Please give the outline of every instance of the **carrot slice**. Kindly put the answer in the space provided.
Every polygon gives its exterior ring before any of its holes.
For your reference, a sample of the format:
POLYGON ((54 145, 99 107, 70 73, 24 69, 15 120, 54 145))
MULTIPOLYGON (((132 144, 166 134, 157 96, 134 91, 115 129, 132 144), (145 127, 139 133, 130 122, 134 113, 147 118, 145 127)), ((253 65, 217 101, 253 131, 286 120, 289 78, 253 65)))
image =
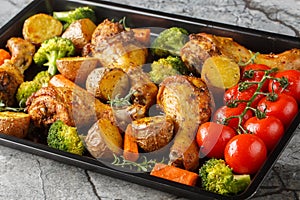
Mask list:
POLYGON ((168 165, 161 163, 156 163, 150 174, 154 176, 162 178, 176 182, 191 186, 195 186, 199 176, 196 173, 192 172, 173 166, 168 165))
POLYGON ((9 59, 11 59, 11 56, 9 52, 3 49, 0 49, 0 64, 1 66, 4 62, 4 60, 9 59))
POLYGON ((134 162, 139 158, 138 145, 135 138, 132 134, 132 129, 130 124, 129 124, 126 129, 124 136, 124 150, 123 155, 126 160, 129 160, 134 162))

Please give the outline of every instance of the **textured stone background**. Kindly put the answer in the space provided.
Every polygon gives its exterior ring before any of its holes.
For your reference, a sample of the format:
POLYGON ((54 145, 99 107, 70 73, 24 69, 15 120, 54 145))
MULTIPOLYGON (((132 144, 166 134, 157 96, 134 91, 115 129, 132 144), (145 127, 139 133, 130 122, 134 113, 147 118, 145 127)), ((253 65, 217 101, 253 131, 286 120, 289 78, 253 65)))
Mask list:
MULTIPOLYGON (((183 199, 173 195, 109 177, 83 169, 67 165, 51 160, 2 146, 0 146, 0 199, 117 199, 183 199)), ((220 22, 255 29, 263 30, 293 36, 300 37, 300 0, 266 0, 262 1, 256 0, 174 0, 126 0, 120 1, 114 0, 114 2, 156 10, 220 22)), ((287 199, 294 200, 300 200, 300 150, 299 146, 300 140, 300 131, 298 129, 289 144, 264 181, 253 199, 264 200, 270 199, 275 200, 287 199)), ((0 0, 0 26, 2 26, 26 5, 32 0, 0 0)))

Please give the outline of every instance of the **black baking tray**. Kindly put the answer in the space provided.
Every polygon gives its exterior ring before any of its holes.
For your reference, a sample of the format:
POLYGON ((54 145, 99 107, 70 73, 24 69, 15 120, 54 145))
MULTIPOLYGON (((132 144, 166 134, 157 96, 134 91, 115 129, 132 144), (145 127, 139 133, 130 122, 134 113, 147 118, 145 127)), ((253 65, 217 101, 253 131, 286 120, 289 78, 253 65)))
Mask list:
MULTIPOLYGON (((245 28, 209 21, 149 10, 104 1, 52 0, 34 0, 5 25, 0 30, 0 48, 4 48, 7 40, 11 37, 22 36, 22 30, 23 22, 29 17, 37 13, 46 13, 50 14, 54 11, 60 11, 73 9, 80 6, 86 5, 92 7, 96 12, 100 23, 104 18, 117 19, 121 19, 126 16, 126 22, 129 27, 157 27, 158 29, 151 29, 154 35, 160 32, 154 33, 161 28, 168 28, 174 26, 185 28, 191 33, 204 32, 222 36, 230 37, 242 45, 254 51, 258 51, 262 53, 278 53, 293 48, 300 48, 300 42, 299 38, 245 28)), ((298 114, 274 150, 269 155, 267 160, 258 173, 254 176, 250 185, 244 192, 238 195, 229 197, 205 191, 198 187, 192 187, 151 176, 147 173, 131 173, 111 168, 107 165, 102 163, 91 157, 85 156, 79 156, 53 149, 43 144, 36 143, 25 139, 20 139, 2 134, 0 134, 0 144, 31 153, 61 162, 101 173, 110 176, 132 182, 187 198, 194 199, 248 199, 253 196, 292 137, 300 122, 300 112, 298 114)))

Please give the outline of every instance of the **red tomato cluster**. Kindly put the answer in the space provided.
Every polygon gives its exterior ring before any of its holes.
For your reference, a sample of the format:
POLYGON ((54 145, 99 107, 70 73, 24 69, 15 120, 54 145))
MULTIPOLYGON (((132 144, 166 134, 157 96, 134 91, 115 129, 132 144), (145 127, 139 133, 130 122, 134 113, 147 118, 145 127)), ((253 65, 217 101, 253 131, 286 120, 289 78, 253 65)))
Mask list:
POLYGON ((224 96, 224 105, 216 110, 211 121, 200 125, 196 137, 202 155, 211 158, 222 158, 232 168, 234 172, 241 174, 252 174, 256 173, 266 160, 268 153, 272 151, 283 135, 286 129, 294 119, 298 112, 298 104, 300 104, 300 71, 294 70, 287 70, 279 72, 273 72, 269 66, 258 64, 249 64, 241 70, 246 75, 242 77, 240 83, 226 90, 224 96), (239 84, 243 84, 249 86, 240 90, 239 84))

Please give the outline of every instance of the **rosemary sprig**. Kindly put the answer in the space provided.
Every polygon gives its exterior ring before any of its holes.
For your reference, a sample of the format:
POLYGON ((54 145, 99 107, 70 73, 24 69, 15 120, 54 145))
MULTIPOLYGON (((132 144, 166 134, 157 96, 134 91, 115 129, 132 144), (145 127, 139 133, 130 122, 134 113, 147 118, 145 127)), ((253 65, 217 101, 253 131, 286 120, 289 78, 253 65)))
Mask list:
POLYGON ((130 101, 131 97, 134 93, 135 92, 134 90, 130 90, 130 91, 125 97, 121 97, 120 99, 120 94, 116 95, 114 99, 108 101, 108 103, 109 103, 111 107, 119 107, 128 106, 132 105, 130 101))
POLYGON ((253 53, 250 49, 249 51, 251 55, 250 59, 246 62, 239 61, 238 64, 238 65, 243 67, 244 66, 251 64, 253 64, 254 63, 256 58, 260 53, 258 52, 257 51, 254 55, 253 53))
POLYGON ((158 163, 162 163, 166 160, 164 158, 159 162, 155 159, 153 159, 147 160, 147 157, 145 156, 142 157, 142 162, 135 162, 128 160, 127 160, 122 156, 118 156, 114 154, 113 153, 114 157, 114 161, 110 164, 116 165, 114 166, 119 166, 124 168, 127 167, 131 170, 135 170, 139 172, 147 172, 151 170, 157 162, 158 163))
POLYGON ((0 101, 0 112, 9 111, 17 112, 21 112, 24 111, 24 108, 19 107, 19 108, 10 107, 6 106, 4 102, 1 100, 0 101))

